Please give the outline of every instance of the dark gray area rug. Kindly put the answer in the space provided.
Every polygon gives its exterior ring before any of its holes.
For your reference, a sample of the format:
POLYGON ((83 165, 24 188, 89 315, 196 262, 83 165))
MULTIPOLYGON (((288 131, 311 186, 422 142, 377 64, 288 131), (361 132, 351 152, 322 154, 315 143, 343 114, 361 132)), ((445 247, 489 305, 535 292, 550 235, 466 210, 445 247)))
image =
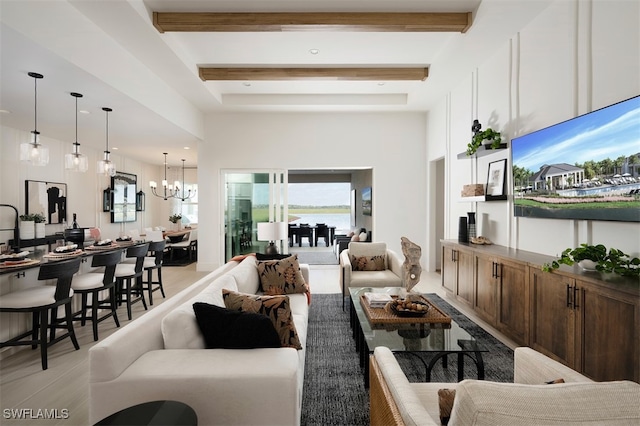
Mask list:
MULTIPOLYGON (((364 385, 363 376, 349 323, 348 305, 343 312, 340 294, 314 294, 310 308, 306 353, 306 358, 301 425, 369 425, 369 397, 368 390, 364 385)), ((484 354, 486 380, 509 382, 513 381, 513 351, 493 337, 435 294, 427 296, 490 351, 484 354)), ((406 357, 398 357, 399 362, 411 382, 424 381, 424 368, 421 363, 406 357)), ((443 369, 440 362, 432 372, 432 381, 449 382, 457 382, 456 362, 452 358, 447 369, 443 369)), ((467 362, 465 366, 466 377, 473 377, 476 373, 472 366, 473 362, 467 362)))

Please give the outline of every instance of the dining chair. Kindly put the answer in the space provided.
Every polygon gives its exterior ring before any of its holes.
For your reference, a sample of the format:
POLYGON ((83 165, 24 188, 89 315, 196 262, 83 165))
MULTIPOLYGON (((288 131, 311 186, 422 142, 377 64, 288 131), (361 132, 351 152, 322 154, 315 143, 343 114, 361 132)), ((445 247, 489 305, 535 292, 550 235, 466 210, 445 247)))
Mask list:
POLYGON ((329 233, 330 233, 329 227, 325 224, 321 223, 317 223, 315 229, 314 243, 317 248, 318 244, 318 240, 319 238, 323 238, 326 246, 328 247, 330 244, 330 237, 329 233))
POLYGON ((32 329, 9 340, 0 343, 0 348, 10 346, 31 345, 34 350, 39 344, 41 352, 41 362, 43 371, 48 368, 48 360, 47 351, 48 347, 69 336, 76 350, 80 348, 74 332, 72 309, 71 304, 73 292, 71 288, 74 274, 78 272, 81 260, 80 256, 72 259, 44 263, 40 266, 37 281, 50 280, 56 280, 56 285, 40 285, 23 290, 8 293, 0 296, 0 312, 23 312, 32 314, 32 329), (65 314, 64 324, 53 321, 49 324, 49 313, 57 312, 59 306, 64 306, 65 314), (55 328, 64 328, 68 332, 55 338, 55 328), (47 339, 47 332, 51 328, 51 338, 47 339))
POLYGON ((303 246, 302 245, 302 239, 306 237, 309 242, 309 246, 313 247, 313 241, 312 230, 309 224, 300 224, 299 227, 297 234, 299 247, 303 246))
POLYGON ((91 315, 90 319, 92 323, 94 341, 98 341, 98 323, 103 321, 109 317, 113 317, 116 327, 120 327, 119 321, 117 315, 115 279, 115 272, 117 265, 122 260, 122 250, 114 250, 109 252, 99 253, 92 256, 92 261, 91 266, 97 268, 102 268, 98 271, 93 271, 78 275, 74 279, 71 287, 74 292, 81 295, 81 308, 79 312, 74 313, 74 320, 81 321, 81 326, 85 326, 87 319, 87 311, 91 309, 91 315), (107 311, 103 316, 98 317, 98 311, 103 309, 107 311), (103 299, 99 296, 108 290, 108 297, 103 299), (91 295, 91 305, 88 304, 88 296, 91 295))
POLYGON ((172 262, 174 255, 174 251, 177 249, 183 250, 187 250, 190 261, 195 252, 197 254, 197 229, 192 229, 189 233, 187 239, 170 245, 170 259, 172 262))
POLYGON ((144 243, 128 247, 126 251, 126 258, 136 258, 135 263, 128 263, 122 262, 117 265, 115 273, 116 283, 116 291, 118 295, 118 303, 126 302, 128 319, 132 319, 131 309, 133 304, 142 301, 145 311, 147 307, 142 288, 142 280, 144 260, 148 251, 149 243, 144 243))
POLYGON ((149 300, 149 304, 153 306, 153 292, 159 290, 160 290, 163 298, 166 298, 163 286, 162 277, 162 267, 163 259, 166 243, 167 242, 163 239, 159 241, 154 241, 149 243, 149 252, 152 256, 146 256, 143 264, 143 268, 146 273, 146 280, 142 281, 143 290, 148 290, 149 300), (153 270, 157 271, 158 281, 153 281, 153 270))

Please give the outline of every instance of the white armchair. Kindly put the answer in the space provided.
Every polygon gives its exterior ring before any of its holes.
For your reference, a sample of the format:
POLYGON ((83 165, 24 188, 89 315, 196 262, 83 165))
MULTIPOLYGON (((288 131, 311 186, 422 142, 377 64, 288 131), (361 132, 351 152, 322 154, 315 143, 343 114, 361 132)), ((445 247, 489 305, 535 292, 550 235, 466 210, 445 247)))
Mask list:
POLYGON ((340 254, 340 282, 342 290, 343 299, 343 303, 349 287, 397 287, 402 286, 402 263, 395 252, 387 248, 386 243, 370 243, 350 242, 347 249, 340 254), (381 269, 380 263, 377 264, 378 268, 372 268, 377 270, 368 270, 372 267, 371 257, 382 256, 384 260, 384 269, 381 269))

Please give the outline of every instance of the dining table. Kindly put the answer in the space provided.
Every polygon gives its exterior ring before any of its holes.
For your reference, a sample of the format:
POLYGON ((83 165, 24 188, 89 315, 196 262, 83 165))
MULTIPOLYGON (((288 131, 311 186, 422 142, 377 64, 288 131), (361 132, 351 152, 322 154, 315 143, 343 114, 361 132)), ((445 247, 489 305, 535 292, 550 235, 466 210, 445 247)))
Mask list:
MULTIPOLYGON (((289 232, 288 238, 289 240, 289 246, 292 247, 297 241, 299 245, 301 244, 300 237, 300 228, 301 228, 299 224, 289 224, 288 230, 289 232)), ((315 235, 317 231, 317 225, 312 226, 308 226, 311 232, 310 238, 309 236, 310 246, 313 247, 315 240, 315 235)), ((332 226, 326 225, 329 230, 329 244, 333 244, 335 234, 336 226, 332 226)))

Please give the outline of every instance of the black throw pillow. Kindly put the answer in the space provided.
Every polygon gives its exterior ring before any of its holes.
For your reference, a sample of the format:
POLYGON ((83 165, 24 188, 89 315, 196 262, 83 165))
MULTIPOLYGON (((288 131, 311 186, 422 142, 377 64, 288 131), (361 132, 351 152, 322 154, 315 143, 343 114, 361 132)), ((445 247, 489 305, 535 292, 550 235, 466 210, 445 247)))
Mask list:
POLYGON ((207 349, 221 348, 230 349, 275 348, 281 347, 280 340, 271 320, 265 315, 231 310, 201 302, 195 302, 193 307, 199 327, 203 335, 207 349))
POLYGON ((284 259, 291 256, 293 254, 268 254, 256 253, 256 257, 258 261, 280 260, 284 259))

